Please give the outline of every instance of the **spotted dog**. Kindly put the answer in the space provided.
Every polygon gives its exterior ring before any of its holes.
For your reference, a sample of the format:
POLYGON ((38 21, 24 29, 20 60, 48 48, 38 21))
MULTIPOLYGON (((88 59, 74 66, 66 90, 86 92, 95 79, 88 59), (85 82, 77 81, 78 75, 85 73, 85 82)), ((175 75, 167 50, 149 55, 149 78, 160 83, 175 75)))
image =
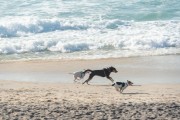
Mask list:
POLYGON ((121 94, 125 88, 126 89, 128 86, 132 86, 133 84, 131 81, 127 80, 127 83, 123 82, 116 82, 113 84, 111 85, 115 87, 118 92, 119 90, 121 94))

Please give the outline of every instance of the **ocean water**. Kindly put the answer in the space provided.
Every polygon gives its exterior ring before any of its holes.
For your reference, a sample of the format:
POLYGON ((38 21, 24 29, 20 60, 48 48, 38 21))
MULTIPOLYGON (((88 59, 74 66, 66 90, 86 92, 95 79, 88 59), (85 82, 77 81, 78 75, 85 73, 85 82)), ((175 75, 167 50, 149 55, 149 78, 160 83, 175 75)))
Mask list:
POLYGON ((42 0, 16 0, 10 1, 0 0, 0 61, 13 60, 55 59, 88 59, 111 58, 126 57, 141 56, 164 55, 180 55, 180 2, 177 0, 102 0, 56 0, 52 1, 42 0))

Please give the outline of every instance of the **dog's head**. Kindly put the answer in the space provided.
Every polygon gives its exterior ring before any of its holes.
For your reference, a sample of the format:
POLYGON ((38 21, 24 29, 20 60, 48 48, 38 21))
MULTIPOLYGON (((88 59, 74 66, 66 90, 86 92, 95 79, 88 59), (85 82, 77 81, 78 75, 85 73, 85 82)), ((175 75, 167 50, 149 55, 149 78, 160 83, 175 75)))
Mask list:
POLYGON ((134 84, 130 81, 128 79, 127 82, 129 86, 130 84, 130 86, 134 84))
POLYGON ((119 71, 115 70, 117 69, 111 66, 110 68, 109 66, 110 71, 113 72, 117 73, 119 71))

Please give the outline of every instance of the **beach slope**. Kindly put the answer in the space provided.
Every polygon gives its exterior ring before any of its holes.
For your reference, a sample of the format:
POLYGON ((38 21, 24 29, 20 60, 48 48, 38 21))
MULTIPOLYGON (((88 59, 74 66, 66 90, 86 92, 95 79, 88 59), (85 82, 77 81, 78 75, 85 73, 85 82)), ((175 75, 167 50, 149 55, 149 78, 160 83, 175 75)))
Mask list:
POLYGON ((123 94, 118 93, 113 86, 107 84, 105 85, 88 85, 74 84, 52 83, 41 83, 25 82, 5 81, 1 80, 0 83, 0 119, 4 120, 7 119, 59 119, 126 119, 180 119, 180 84, 145 84, 141 86, 135 86, 129 87, 125 90, 123 94))

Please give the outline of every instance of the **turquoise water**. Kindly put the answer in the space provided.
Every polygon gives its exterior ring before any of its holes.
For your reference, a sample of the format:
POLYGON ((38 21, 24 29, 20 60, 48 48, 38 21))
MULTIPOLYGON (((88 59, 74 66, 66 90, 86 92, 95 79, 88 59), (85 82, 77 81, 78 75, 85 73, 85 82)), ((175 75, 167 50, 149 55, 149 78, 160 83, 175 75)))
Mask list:
POLYGON ((180 54, 180 2, 177 0, 132 0, 128 1, 124 0, 90 0, 92 1, 84 0, 57 0, 53 1, 39 0, 20 0, 6 1, 0 0, 0 60, 20 60, 43 59, 87 59, 110 58, 124 57, 141 56, 180 54))

